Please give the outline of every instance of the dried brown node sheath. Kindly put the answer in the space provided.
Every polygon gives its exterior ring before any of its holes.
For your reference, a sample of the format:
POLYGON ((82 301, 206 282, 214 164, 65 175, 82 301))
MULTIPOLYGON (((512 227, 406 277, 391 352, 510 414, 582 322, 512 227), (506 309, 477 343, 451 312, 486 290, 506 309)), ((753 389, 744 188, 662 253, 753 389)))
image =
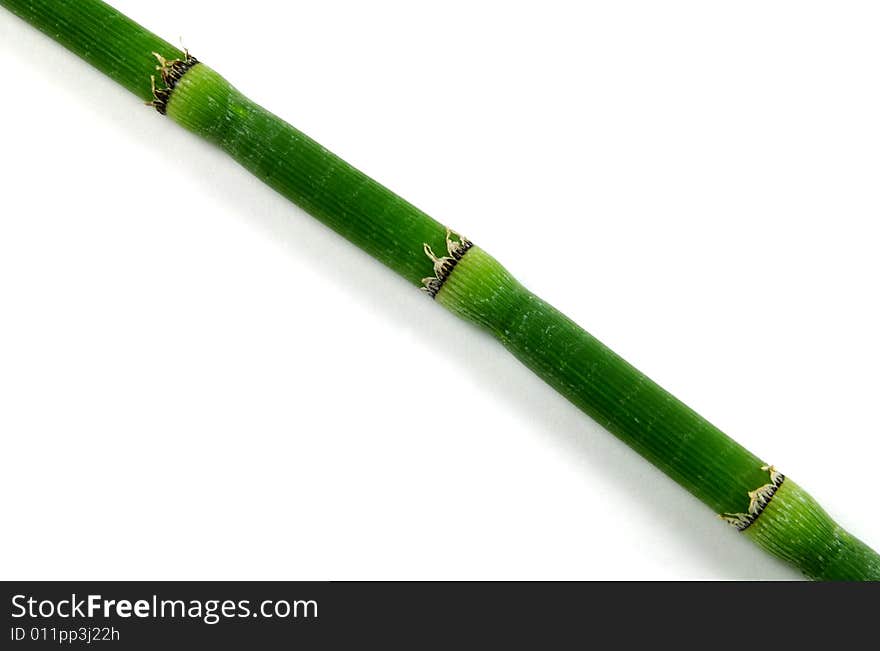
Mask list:
POLYGON ((156 52, 151 53, 160 61, 156 68, 165 87, 161 88, 157 87, 155 76, 151 76, 151 86, 154 99, 148 104, 155 108, 162 115, 167 114, 167 105, 175 87, 186 72, 199 63, 197 59, 184 50, 184 59, 178 59, 168 60, 156 52))
POLYGON ((446 233, 447 256, 438 257, 427 243, 422 246, 426 256, 432 261, 435 275, 421 279, 424 287, 420 288, 434 298, 442 287, 444 283, 460 260, 473 245, 467 238, 459 235, 457 241, 453 238, 451 230, 447 228, 446 233))
POLYGON ((785 480, 785 476, 776 469, 773 465, 762 466, 762 470, 768 471, 771 481, 748 493, 750 501, 747 513, 724 513, 719 516, 733 526, 739 531, 743 531, 754 523, 769 504, 776 493, 785 480))

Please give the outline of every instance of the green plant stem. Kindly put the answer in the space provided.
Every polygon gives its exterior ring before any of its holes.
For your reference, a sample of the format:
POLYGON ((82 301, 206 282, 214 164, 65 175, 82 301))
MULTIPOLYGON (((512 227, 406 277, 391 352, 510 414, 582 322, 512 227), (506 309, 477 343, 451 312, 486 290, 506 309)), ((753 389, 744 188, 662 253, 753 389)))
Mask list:
MULTIPOLYGON (((447 234, 447 228, 241 94, 208 65, 198 64, 188 68, 168 93, 167 117, 220 147, 256 176, 415 285, 427 281, 439 304, 488 331, 535 373, 715 511, 742 525, 744 534, 775 555, 796 565, 810 578, 831 580, 880 579, 880 556, 840 528, 799 486, 788 480, 608 349, 567 317, 523 287, 498 262, 477 246, 464 250, 464 240, 447 234)), ((185 54, 98 0, 0 0, 5 6, 122 84, 145 102, 153 98, 149 76, 156 74, 156 53, 167 59, 182 58, 185 54)))
POLYGON ((157 61, 151 52, 156 52, 169 59, 182 58, 183 52, 138 24, 109 5, 92 0, 11 0, 2 2, 3 6, 34 26, 117 82, 145 102, 153 99, 150 76, 154 74, 157 61))
MULTIPOLYGON (((770 477, 764 463, 614 353, 571 320, 518 283, 508 271, 484 251, 474 247, 459 262, 437 295, 437 301, 463 318, 487 330, 540 377, 718 513, 748 511, 749 493, 769 483, 770 477)), ((759 546, 798 567, 806 576, 818 580, 880 580, 880 555, 837 525, 812 497, 790 479, 785 479, 764 510, 743 533, 759 546)))
POLYGON ((207 65, 199 65, 188 71, 176 87, 168 107, 168 116, 186 128, 219 146, 256 176, 340 234, 417 286, 432 269, 423 251, 423 243, 428 243, 439 250, 445 249, 445 227, 403 199, 350 165, 307 136, 244 96, 207 65))

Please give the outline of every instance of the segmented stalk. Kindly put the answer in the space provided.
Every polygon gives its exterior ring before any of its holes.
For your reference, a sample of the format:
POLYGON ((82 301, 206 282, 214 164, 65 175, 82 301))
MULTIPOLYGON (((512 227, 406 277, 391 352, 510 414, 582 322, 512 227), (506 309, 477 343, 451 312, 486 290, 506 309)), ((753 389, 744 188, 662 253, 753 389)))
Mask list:
POLYGON ((811 578, 830 580, 880 580, 880 555, 841 529, 801 488, 770 465, 752 454, 626 362, 572 321, 525 288, 481 248, 453 232, 241 94, 212 69, 154 35, 99 0, 0 0, 5 6, 100 69, 174 121, 220 147, 260 179, 436 299, 444 307, 487 330, 531 370, 767 551, 794 564, 811 578))

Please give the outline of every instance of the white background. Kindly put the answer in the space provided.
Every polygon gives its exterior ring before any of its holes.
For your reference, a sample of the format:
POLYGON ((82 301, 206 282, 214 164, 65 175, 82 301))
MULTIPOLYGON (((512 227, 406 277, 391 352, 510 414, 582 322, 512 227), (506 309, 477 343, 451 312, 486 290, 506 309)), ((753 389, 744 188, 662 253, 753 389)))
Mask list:
MULTIPOLYGON (((21 21, 0 10, 0 59, 3 69, 0 174, 0 574, 3 578, 284 579, 792 579, 798 575, 737 535, 706 508, 557 395, 490 340, 252 178, 224 155, 180 129, 21 21)), ((875 2, 620 2, 608 3, 157 1, 115 0, 116 6, 171 41, 179 40, 248 94, 442 221, 460 229, 503 261, 523 281, 742 443, 806 486, 852 532, 878 547, 876 463, 880 449, 878 414, 880 95, 880 10, 875 2)))

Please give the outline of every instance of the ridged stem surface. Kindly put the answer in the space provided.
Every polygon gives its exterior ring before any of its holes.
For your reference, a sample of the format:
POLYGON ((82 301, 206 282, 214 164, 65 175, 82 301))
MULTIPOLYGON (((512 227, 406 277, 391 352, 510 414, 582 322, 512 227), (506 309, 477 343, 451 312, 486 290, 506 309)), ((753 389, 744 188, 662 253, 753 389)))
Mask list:
MULTIPOLYGON (((748 514, 754 491, 771 485, 772 475, 766 464, 614 353, 573 321, 519 284, 505 268, 479 247, 473 247, 461 258, 436 296, 437 301, 463 318, 489 331, 513 354, 549 384, 718 513, 748 514)), ((880 555, 843 529, 798 485, 786 477, 761 511, 743 533, 767 551, 795 566, 814 580, 880 580, 880 555)))
POLYGON ((622 439, 718 513, 743 510, 747 492, 766 482, 768 474, 761 469, 763 462, 628 363, 570 319, 517 282, 499 263, 476 246, 463 257, 437 296, 439 302, 453 311, 489 330, 522 362, 595 420, 622 439))
POLYGON ((184 56, 181 50, 162 39, 107 4, 96 0, 0 0, 0 4, 32 25, 110 77, 144 101, 153 100, 150 76, 156 74, 157 59, 151 54, 155 51, 169 60, 184 56))
POLYGON ((445 227, 408 202, 344 161, 298 130, 244 96, 207 65, 199 64, 186 73, 176 87, 168 105, 168 116, 186 128, 216 144, 232 156, 257 177, 414 284, 431 273, 431 264, 422 249, 425 242, 442 251, 445 244, 445 227))

